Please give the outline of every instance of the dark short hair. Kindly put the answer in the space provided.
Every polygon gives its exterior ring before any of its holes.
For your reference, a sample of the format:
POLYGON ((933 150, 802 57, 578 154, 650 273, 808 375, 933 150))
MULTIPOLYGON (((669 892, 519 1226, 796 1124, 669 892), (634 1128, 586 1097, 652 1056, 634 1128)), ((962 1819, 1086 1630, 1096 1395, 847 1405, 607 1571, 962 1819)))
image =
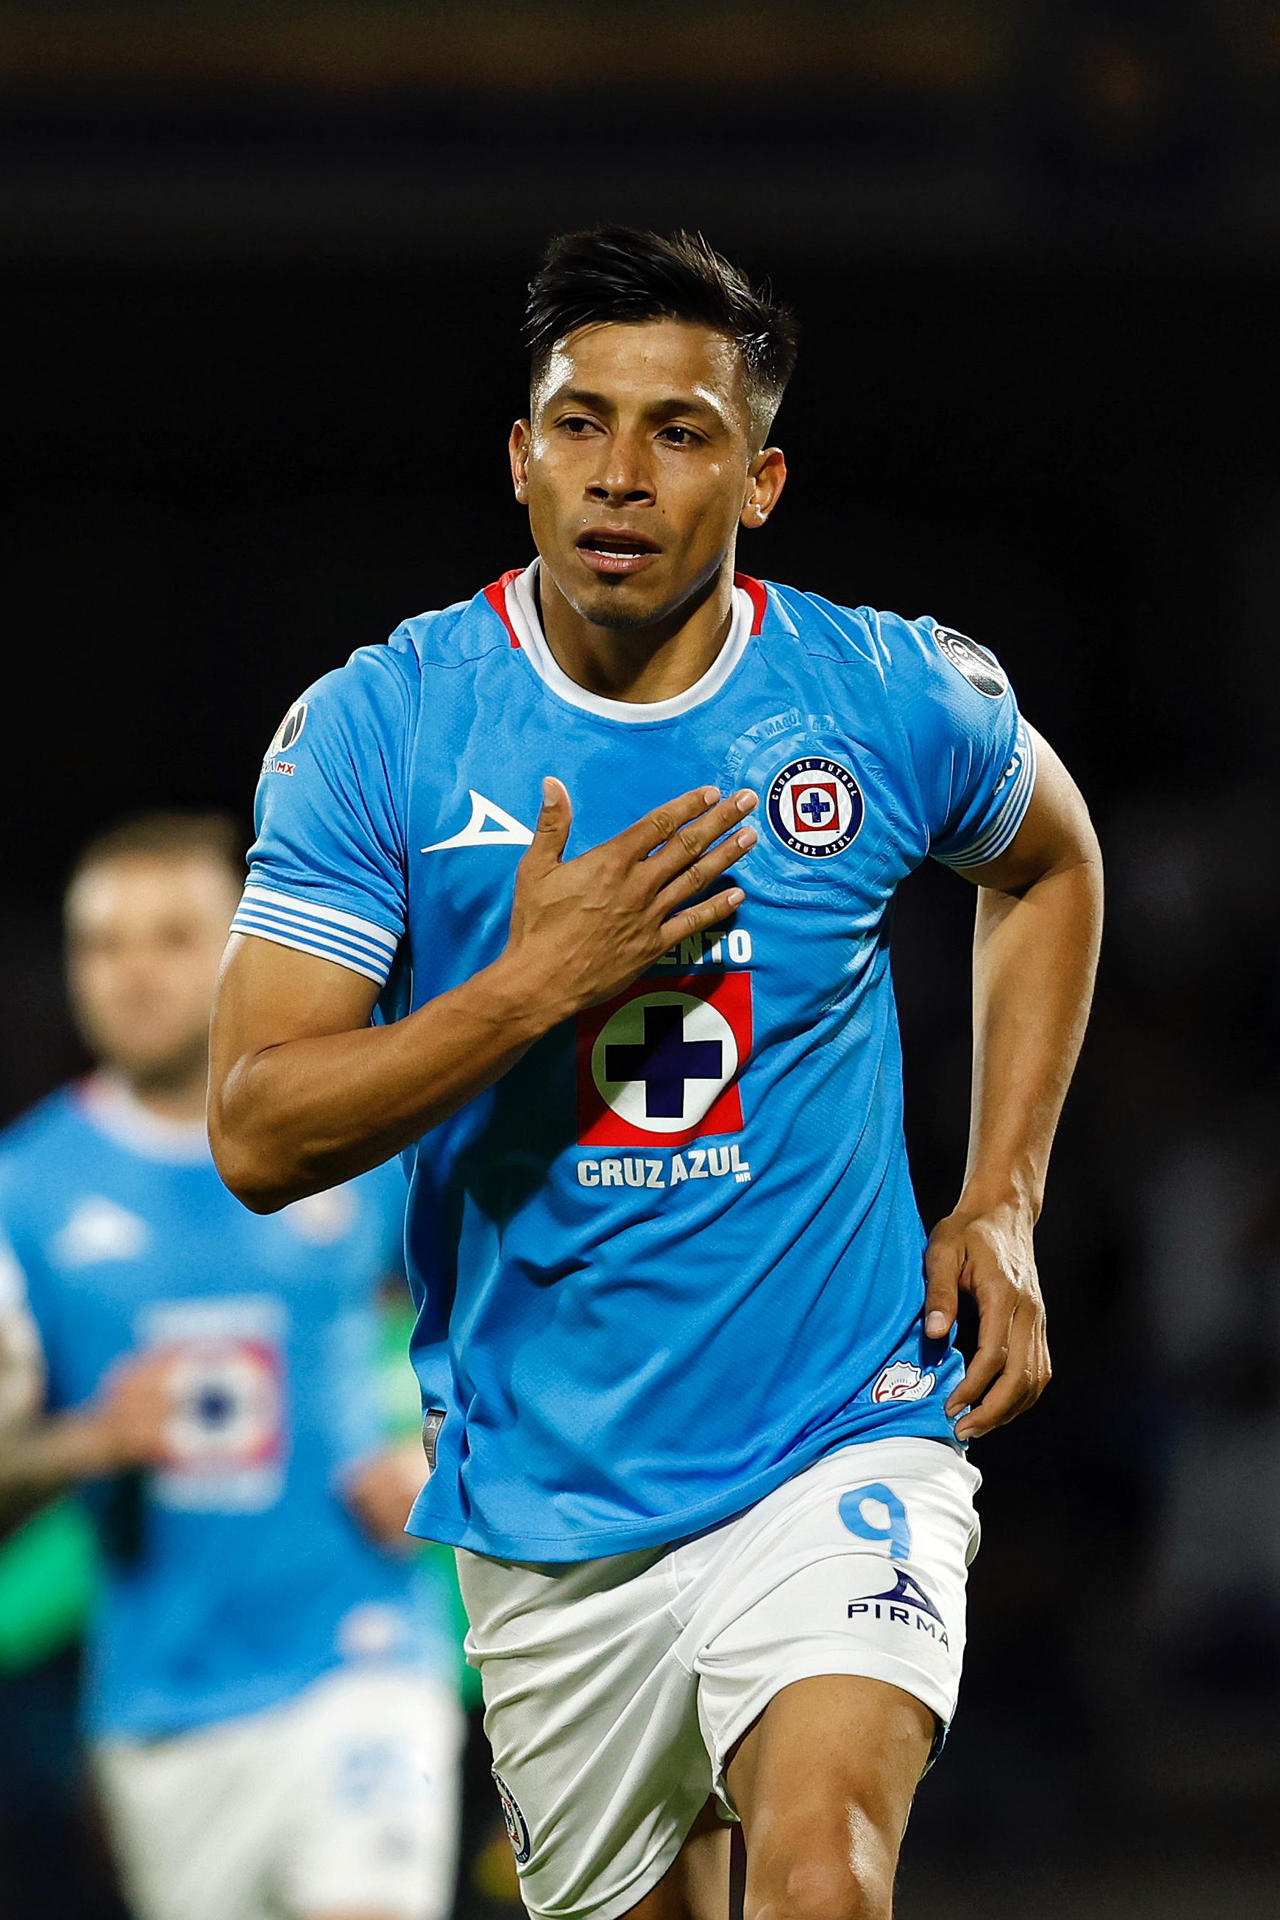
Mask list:
POLYGON ((557 343, 584 325, 672 318, 713 328, 729 337, 741 356, 748 387, 753 436, 762 445, 795 365, 798 326, 791 310, 775 300, 768 285, 753 286, 744 273, 713 249, 701 234, 680 231, 669 237, 620 225, 559 235, 550 242, 528 290, 525 331, 532 358, 532 381, 536 388, 557 343))
POLYGON ((157 811, 131 816, 94 835, 77 853, 68 878, 68 886, 89 869, 119 860, 141 858, 184 859, 194 857, 210 858, 222 865, 236 886, 242 885, 245 877, 245 840, 241 828, 231 815, 215 811, 157 811))

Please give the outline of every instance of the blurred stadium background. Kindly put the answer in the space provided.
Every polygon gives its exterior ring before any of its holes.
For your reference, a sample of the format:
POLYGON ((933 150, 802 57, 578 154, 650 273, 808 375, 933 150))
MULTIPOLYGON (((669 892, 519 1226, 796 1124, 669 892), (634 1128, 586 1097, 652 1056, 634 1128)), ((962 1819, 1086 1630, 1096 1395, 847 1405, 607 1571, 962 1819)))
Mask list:
MULTIPOLYGON (((0 17, 7 476, 6 940, 0 954, 0 1117, 9 1117, 80 1064, 60 988, 58 896, 70 855, 91 830, 140 805, 228 805, 246 817, 263 742, 304 683, 413 611, 467 595, 528 553, 501 446, 523 398, 517 331, 523 283, 548 232, 604 219, 699 227, 792 298, 805 326, 800 370, 776 431, 793 464, 786 509, 745 563, 839 599, 932 613, 994 647, 1091 798, 1110 862, 1110 930, 1094 1027, 1061 1136, 1041 1241, 1058 1376, 1041 1410, 983 1445, 986 1542, 974 1574, 970 1671, 949 1753, 919 1795, 900 1886, 903 1920, 1276 1914, 1280 1908, 1280 1192, 1275 820, 1280 499, 1274 342, 1280 277, 1280 5, 1257 0, 871 0, 862 5, 399 4, 8 0, 0 17)), ((0 1565, 0 1915, 118 1920, 104 1857, 83 1820, 68 1833, 78 1593, 92 1579, 71 1524, 0 1565)), ((945 875, 921 874, 903 894, 897 952, 917 1181, 926 1215, 946 1210, 964 1155, 969 896, 945 875)), ((502 1912, 485 1766, 477 1743, 459 1916, 502 1912)))

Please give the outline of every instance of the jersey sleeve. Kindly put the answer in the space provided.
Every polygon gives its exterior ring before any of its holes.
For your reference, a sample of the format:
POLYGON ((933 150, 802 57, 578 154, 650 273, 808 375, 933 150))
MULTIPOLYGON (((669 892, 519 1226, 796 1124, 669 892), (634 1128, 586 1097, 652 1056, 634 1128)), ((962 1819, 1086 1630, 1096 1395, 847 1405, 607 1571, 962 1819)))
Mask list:
POLYGON ((912 622, 881 616, 881 638, 888 657, 888 685, 903 729, 929 855, 961 871, 994 860, 1009 848, 1025 816, 1036 781, 1034 746, 1006 674, 993 654, 967 637, 925 616, 912 622))
POLYGON ((403 798, 412 706, 405 647, 391 644, 359 650, 344 667, 320 679, 288 711, 264 757, 255 806, 256 839, 249 856, 250 873, 232 929, 332 961, 384 986, 406 924, 406 869, 403 798))

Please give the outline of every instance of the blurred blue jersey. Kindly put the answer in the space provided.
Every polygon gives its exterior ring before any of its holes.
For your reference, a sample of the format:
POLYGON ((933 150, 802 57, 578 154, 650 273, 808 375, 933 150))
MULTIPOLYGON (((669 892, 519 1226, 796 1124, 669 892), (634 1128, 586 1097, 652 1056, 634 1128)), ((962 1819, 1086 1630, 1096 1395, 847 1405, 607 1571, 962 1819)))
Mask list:
POLYGON ((730 926, 682 945, 624 993, 551 1032, 505 1077, 410 1151, 409 1270, 420 1309, 413 1348, 437 1464, 412 1521, 422 1534, 500 1557, 551 1562, 615 1553, 681 1538, 744 1508, 820 1455, 849 1441, 904 1433, 953 1438, 942 1404, 961 1371, 957 1353, 922 1337, 923 1237, 904 1156, 900 1051, 887 948, 895 887, 929 853, 956 867, 980 865, 1008 847, 1026 811, 1034 776, 1032 748, 1004 674, 991 655, 955 631, 739 577, 730 637, 702 681, 675 699, 639 706, 593 696, 563 675, 540 631, 535 564, 463 604, 415 618, 317 683, 287 715, 265 759, 250 877, 236 927, 334 961, 377 981, 390 1020, 474 975, 504 948, 516 865, 532 837, 544 773, 564 780, 575 808, 570 856, 616 834, 657 803, 703 782, 759 790, 759 844, 733 872, 748 896, 730 926))
POLYGON ((56 1093, 6 1133, 0 1146, 0 1225, 8 1242, 0 1292, 24 1292, 42 1347, 50 1411, 73 1408, 92 1398, 108 1370, 124 1356, 158 1348, 174 1357, 179 1391, 165 1469, 93 1486, 87 1495, 105 1547, 102 1601, 93 1626, 85 1704, 96 1734, 153 1736, 272 1706, 348 1658, 386 1657, 454 1664, 443 1607, 412 1567, 369 1545, 341 1501, 342 1472, 383 1445, 377 1285, 402 1267, 404 1177, 396 1165, 262 1219, 244 1210, 221 1185, 202 1130, 160 1124, 104 1080, 56 1093))

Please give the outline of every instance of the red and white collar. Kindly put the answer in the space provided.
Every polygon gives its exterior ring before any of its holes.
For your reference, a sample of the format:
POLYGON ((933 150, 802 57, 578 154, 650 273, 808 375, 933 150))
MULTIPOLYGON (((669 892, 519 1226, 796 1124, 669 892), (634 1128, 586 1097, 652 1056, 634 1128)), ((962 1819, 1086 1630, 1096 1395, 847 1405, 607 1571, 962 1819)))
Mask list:
POLYGON ((548 647, 541 624, 536 583, 539 562, 535 559, 524 571, 513 570, 485 590, 485 597, 508 631, 512 645, 525 652, 531 666, 552 692, 580 710, 629 723, 648 723, 673 718, 704 703, 725 685, 760 627, 767 602, 767 591, 762 583, 746 575, 735 575, 731 629, 715 660, 698 681, 678 695, 658 702, 624 702, 591 693, 565 674, 548 647))

